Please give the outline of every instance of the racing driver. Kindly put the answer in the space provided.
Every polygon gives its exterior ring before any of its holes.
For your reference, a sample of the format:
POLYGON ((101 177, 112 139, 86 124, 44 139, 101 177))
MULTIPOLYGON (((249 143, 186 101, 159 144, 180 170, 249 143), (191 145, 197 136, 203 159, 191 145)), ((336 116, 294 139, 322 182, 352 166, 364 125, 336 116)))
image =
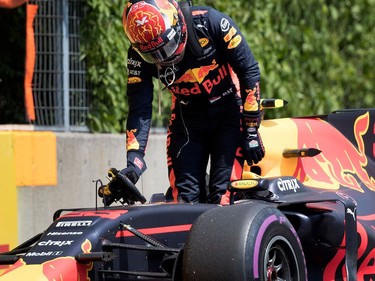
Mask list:
POLYGON ((167 157, 170 193, 175 202, 202 202, 227 204, 230 198, 226 192, 228 181, 241 178, 244 160, 250 165, 258 163, 264 156, 265 152, 258 130, 260 123, 260 69, 243 35, 230 17, 210 7, 184 5, 173 0, 130 0, 125 7, 123 15, 123 24, 126 36, 131 43, 128 53, 128 72, 127 93, 129 105, 129 113, 127 121, 127 167, 120 172, 126 175, 135 184, 146 168, 144 157, 151 123, 153 92, 153 77, 157 77, 172 96, 172 111, 167 136, 167 157), (208 163, 210 163, 210 175, 208 187, 206 181, 206 174, 208 163))

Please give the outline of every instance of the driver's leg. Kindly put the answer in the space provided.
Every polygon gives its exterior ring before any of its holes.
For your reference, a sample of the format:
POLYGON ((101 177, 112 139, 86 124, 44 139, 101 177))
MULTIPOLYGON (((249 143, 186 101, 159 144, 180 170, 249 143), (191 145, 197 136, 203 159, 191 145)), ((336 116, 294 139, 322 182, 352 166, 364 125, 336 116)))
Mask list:
POLYGON ((191 202, 195 203, 197 202, 204 203, 207 201, 206 186, 206 169, 208 161, 208 154, 206 141, 204 141, 205 135, 204 131, 191 130, 188 137, 183 133, 168 133, 167 142, 167 157, 169 178, 174 201, 191 202))

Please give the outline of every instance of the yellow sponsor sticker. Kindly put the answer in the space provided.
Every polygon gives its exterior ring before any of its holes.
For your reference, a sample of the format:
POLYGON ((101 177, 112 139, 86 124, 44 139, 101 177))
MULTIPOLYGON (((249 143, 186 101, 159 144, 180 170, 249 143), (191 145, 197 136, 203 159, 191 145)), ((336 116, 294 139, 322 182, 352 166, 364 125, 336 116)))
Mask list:
POLYGON ((209 39, 207 38, 201 38, 198 40, 201 47, 205 47, 209 42, 209 39))
POLYGON ((227 42, 231 40, 236 33, 238 31, 233 27, 231 27, 231 28, 228 32, 224 38, 224 41, 227 42))
POLYGON ((141 78, 137 77, 129 77, 128 80, 128 84, 132 84, 139 83, 142 81, 141 78))
POLYGON ((239 189, 244 189, 256 187, 258 185, 258 181, 256 180, 239 180, 231 183, 232 187, 239 189))
POLYGON ((240 43, 242 41, 242 37, 239 35, 237 35, 229 42, 228 49, 233 49, 237 47, 240 43))

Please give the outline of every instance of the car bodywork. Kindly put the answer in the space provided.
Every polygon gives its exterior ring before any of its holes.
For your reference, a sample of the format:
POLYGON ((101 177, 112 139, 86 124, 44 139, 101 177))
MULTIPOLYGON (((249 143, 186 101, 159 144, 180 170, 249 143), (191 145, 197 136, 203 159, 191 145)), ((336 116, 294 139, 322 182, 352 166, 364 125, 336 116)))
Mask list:
MULTIPOLYGON (((0 264, 12 265, 0 276, 1 281, 14 280, 200 280, 192 278, 189 259, 188 254, 206 264, 213 263, 223 277, 233 265, 226 257, 226 248, 221 246, 223 241, 228 240, 247 217, 238 212, 259 205, 276 209, 289 221, 300 244, 305 260, 306 280, 375 280, 375 206, 375 109, 339 110, 328 115, 264 120, 260 129, 266 150, 266 157, 258 164, 246 169, 243 180, 232 182, 228 188, 232 195, 233 205, 192 204, 165 202, 163 194, 153 196, 147 204, 141 204, 83 209, 59 210, 54 214, 53 222, 48 229, 9 252, 0 255, 0 264), (218 220, 206 229, 207 219, 199 227, 203 234, 191 233, 197 223, 207 213, 210 221, 218 220), (221 242, 212 247, 204 245, 216 239, 221 242), (193 248, 195 244, 202 248, 202 255, 193 248), (205 238, 199 242, 199 234, 205 238), (220 248, 220 259, 216 260, 220 248), (235 219, 237 212, 240 220, 235 219), (222 224, 233 225, 229 228, 222 224), (233 217, 226 217, 228 212, 233 217), (226 232, 227 236, 220 237, 226 232)), ((261 274, 254 269, 249 280, 258 280, 261 274)), ((228 280, 227 276, 219 280, 228 280)))

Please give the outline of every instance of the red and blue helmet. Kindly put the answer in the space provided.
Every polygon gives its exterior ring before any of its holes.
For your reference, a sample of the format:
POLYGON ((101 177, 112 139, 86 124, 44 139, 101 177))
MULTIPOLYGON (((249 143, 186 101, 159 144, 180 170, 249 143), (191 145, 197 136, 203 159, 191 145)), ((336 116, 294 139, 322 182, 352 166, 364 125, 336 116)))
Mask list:
POLYGON ((181 10, 178 4, 175 0, 130 0, 126 5, 123 14, 123 24, 126 35, 134 48, 146 62, 157 64, 171 64, 179 62, 183 56, 187 38, 185 21, 181 10))

